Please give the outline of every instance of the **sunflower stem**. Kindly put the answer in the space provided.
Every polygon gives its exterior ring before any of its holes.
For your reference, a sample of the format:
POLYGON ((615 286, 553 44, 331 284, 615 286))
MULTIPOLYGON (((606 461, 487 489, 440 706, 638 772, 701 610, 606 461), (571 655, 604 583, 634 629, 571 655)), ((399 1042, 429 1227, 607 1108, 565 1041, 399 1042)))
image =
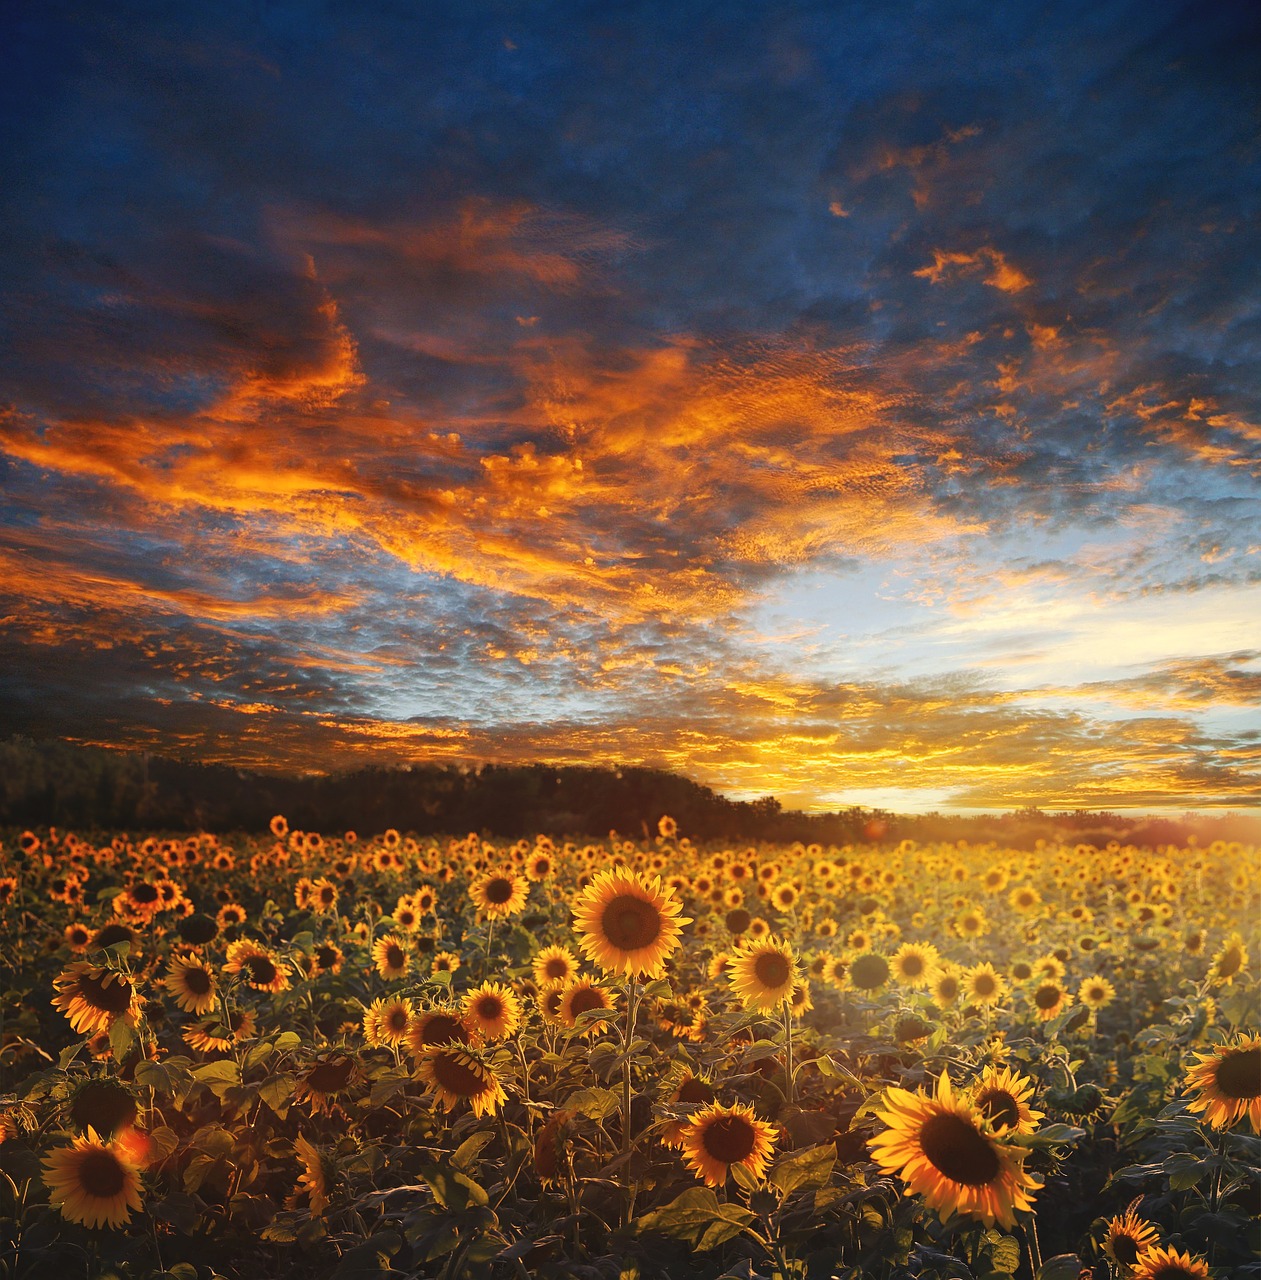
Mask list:
POLYGON ((627 1196, 624 1226, 629 1224, 633 1211, 636 1189, 630 1170, 629 1159, 632 1147, 631 1116, 633 1098, 631 1061, 629 1049, 633 1039, 635 1019, 637 1008, 637 986, 633 976, 628 979, 627 990, 627 1011, 626 1028, 623 1046, 623 1079, 622 1154, 624 1158, 627 1196))
POLYGON ((786 1065, 787 1085, 786 1100, 789 1105, 794 1104, 794 1075, 791 1004, 786 999, 783 1004, 783 1014, 786 1044, 786 1065))
POLYGON ((1028 1217, 1025 1227, 1025 1233, 1030 1259, 1030 1267, 1032 1275, 1036 1277, 1042 1268, 1042 1259, 1036 1226, 1036 1215, 1031 1212, 1028 1217))
POLYGON ((490 954, 493 943, 495 928, 495 918, 491 917, 489 921, 486 948, 484 954, 481 979, 486 980, 489 973, 490 961, 490 954))

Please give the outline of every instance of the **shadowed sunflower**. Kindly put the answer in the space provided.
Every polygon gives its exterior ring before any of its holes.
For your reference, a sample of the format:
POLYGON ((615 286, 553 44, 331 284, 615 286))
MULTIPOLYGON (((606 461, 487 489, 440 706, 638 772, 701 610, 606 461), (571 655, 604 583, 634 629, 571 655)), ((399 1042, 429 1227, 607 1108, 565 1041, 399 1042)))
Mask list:
POLYGON ((848 969, 848 982, 854 989, 870 994, 878 992, 887 984, 891 972, 888 961, 884 956, 868 951, 852 959, 848 969))
POLYGON ((73 1093, 70 1100, 70 1117, 77 1128, 83 1132, 92 1131, 99 1136, 107 1138, 134 1124, 139 1112, 134 1094, 120 1081, 109 1076, 85 1080, 73 1093))
POLYGON ((1136 1264, 1141 1254, 1158 1243, 1158 1233, 1153 1224, 1137 1216, 1134 1210, 1137 1200, 1122 1215, 1111 1218, 1104 1227, 1106 1232, 1102 1245, 1103 1251, 1127 1272, 1136 1264))
POLYGON ((798 979, 796 956, 790 943, 771 937, 764 940, 743 944, 734 951, 727 973, 733 989, 747 1007, 763 1011, 777 1009, 791 997, 798 979))
POLYGON ((1188 1104, 1189 1111, 1203 1114, 1205 1122, 1217 1130, 1227 1129, 1246 1116, 1254 1133, 1261 1133, 1261 1035, 1241 1033, 1232 1041, 1219 1046, 1211 1052, 1198 1054, 1199 1062, 1188 1070, 1184 1089, 1198 1093, 1188 1104))
POLYGON ((401 940, 393 935, 386 935, 375 942, 372 949, 373 961, 380 976, 387 980, 397 980, 406 975, 410 963, 407 951, 401 940))
POLYGON ((480 915, 492 920, 503 919, 520 912, 525 905, 529 890, 529 881, 512 871, 494 871, 485 874, 474 880, 469 889, 470 896, 480 915))
POLYGON ((541 949, 533 961, 533 971, 535 982, 542 989, 565 984, 575 976, 577 971, 577 959, 567 947, 556 945, 541 949))
POLYGON ((1203 1259, 1171 1247, 1154 1246, 1141 1253, 1129 1280, 1210 1280, 1210 1272, 1206 1263, 1203 1259))
POLYGON ((417 1063, 417 1073, 426 1082, 429 1092, 443 1103, 445 1110, 449 1112, 461 1101, 467 1101, 478 1118, 495 1114, 507 1098, 501 1083, 492 1068, 467 1046, 451 1045, 429 1047, 417 1063))
POLYGON ((330 1114, 354 1085, 359 1075, 356 1060, 347 1054, 330 1054, 318 1058, 295 1085, 293 1097, 297 1101, 309 1100, 313 1115, 323 1111, 330 1114))
POLYGON ((1047 979, 1039 984, 1032 994, 1032 1004, 1040 1020, 1045 1022, 1051 1020, 1070 1005, 1073 999, 1072 995, 1056 979, 1047 979))
POLYGON ((86 1136, 75 1138, 72 1146, 53 1149, 44 1159, 44 1181, 50 1192, 50 1201, 66 1219, 86 1226, 119 1228, 127 1224, 133 1211, 142 1208, 139 1171, 125 1152, 111 1143, 103 1143, 93 1129, 88 1129, 86 1136))
POLYGON ((225 972, 243 975, 247 985, 253 989, 275 993, 287 989, 289 985, 287 968, 269 949, 252 940, 242 939, 228 945, 226 955, 225 972))
POLYGON ((409 1052, 417 1059, 431 1046, 457 1043, 466 1044, 470 1042, 470 1032, 460 1015, 453 1009, 435 1009, 421 1010, 413 1016, 407 1029, 406 1040, 409 1052))
POLYGON ((1231 985, 1238 974, 1247 968, 1249 961, 1249 953, 1239 933, 1233 933, 1225 941, 1214 956, 1207 975, 1208 981, 1214 985, 1231 985))
MULTIPOLYGON (((697 1107, 714 1103, 717 1097, 711 1083, 704 1079, 694 1076, 686 1068, 665 1101, 672 1106, 684 1105, 697 1107)), ((683 1146, 683 1133, 690 1121, 690 1118, 668 1121, 661 1132, 661 1141, 667 1147, 677 1149, 683 1146)))
POLYGON ((1024 1151, 995 1137, 981 1111, 968 1097, 955 1094, 944 1070, 933 1096, 892 1087, 885 1090, 883 1108, 875 1114, 891 1127, 868 1143, 874 1160, 886 1174, 901 1176, 911 1194, 918 1194, 944 1223, 953 1212, 993 1225, 996 1220, 1010 1230, 1016 1211, 1029 1209, 1040 1184, 1023 1170, 1024 1151))
POLYGON ((181 1010, 198 1015, 206 1014, 215 1007, 218 997, 218 988, 214 974, 207 964, 195 956, 172 956, 164 984, 181 1010))
POLYGON ((293 1195, 286 1199, 287 1208, 298 1208, 298 1198, 304 1194, 308 1195, 310 1212, 313 1217, 321 1217, 327 1205, 332 1171, 319 1149, 301 1134, 294 1141, 294 1151, 302 1166, 293 1195))
POLYGON ((608 973, 620 973, 628 977, 660 977, 664 972, 664 962, 679 946, 682 926, 692 921, 682 916, 682 904, 657 875, 650 879, 625 869, 600 872, 573 902, 574 925, 582 952, 608 973))
POLYGON ((717 1188, 725 1184, 731 1165, 741 1165, 760 1181, 772 1154, 778 1135, 777 1128, 756 1118, 751 1106, 740 1104, 727 1107, 714 1103, 699 1112, 683 1127, 680 1137, 685 1162, 708 1186, 717 1188))
POLYGON ((474 1028, 481 1038, 487 1041, 495 1041, 512 1035, 521 1023, 522 1007, 518 998, 508 987, 492 982, 487 982, 469 991, 463 997, 462 1006, 466 1022, 474 1028))
POLYGON ((1030 1134, 1036 1131, 1038 1121, 1044 1118, 1045 1113, 1031 1109, 1029 1103, 1034 1095, 1034 1083, 1031 1079, 1017 1074, 1008 1067, 988 1067, 973 1087, 972 1100, 996 1132, 1006 1130, 1009 1136, 1030 1134))
POLYGON ((401 1044, 407 1035, 413 1016, 411 1004, 407 999, 383 997, 376 1000, 365 1010, 363 1021, 364 1040, 368 1045, 393 1047, 401 1044))
POLYGON ((141 1011, 141 1003, 134 981, 129 975, 83 960, 69 965, 52 983, 57 994, 52 999, 52 1005, 64 1013, 77 1033, 84 1035, 107 1033, 115 1020, 121 1018, 135 1028, 141 1011))
MULTIPOLYGON (((577 1027, 579 1015, 594 1010, 612 1010, 612 1002, 608 993, 604 989, 585 979, 578 979, 562 990, 557 1011, 557 1017, 561 1025, 571 1029, 577 1027)), ((582 1023, 582 1035, 591 1035, 604 1030, 608 1024, 607 1019, 592 1019, 582 1023)))

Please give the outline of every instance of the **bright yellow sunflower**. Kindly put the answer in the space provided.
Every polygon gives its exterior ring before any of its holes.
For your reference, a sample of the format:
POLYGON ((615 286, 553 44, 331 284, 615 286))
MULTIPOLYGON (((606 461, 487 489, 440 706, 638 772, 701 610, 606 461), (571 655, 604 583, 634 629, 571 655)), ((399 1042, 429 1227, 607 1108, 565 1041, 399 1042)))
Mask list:
POLYGON ((1070 1005, 1073 1000, 1072 994, 1055 979, 1045 979, 1035 989, 1031 998, 1033 1006, 1040 1020, 1045 1022, 1051 1020, 1070 1005))
POLYGON ((567 947, 553 944, 539 951, 533 962, 533 973, 535 981, 541 990, 567 983, 576 975, 578 966, 577 959, 567 947))
POLYGON ((1116 996, 1115 987, 1109 980, 1101 976, 1094 976, 1083 981, 1077 992, 1077 1000, 1090 1011, 1096 1012, 1113 1002, 1116 996))
POLYGON ((57 994, 52 998, 52 1005, 63 1012, 76 1032, 83 1035, 106 1033, 116 1019, 121 1018, 131 1026, 136 1026, 141 1010, 141 1002, 133 977, 83 960, 70 965, 54 979, 53 986, 57 994))
POLYGON ((1009 1136, 1030 1134, 1036 1131, 1038 1123, 1046 1114, 1030 1108, 1029 1103, 1034 1095, 1034 1083, 1031 1079, 1017 1074, 1008 1067, 990 1067, 986 1069, 973 1085, 972 1100, 989 1122, 995 1133, 1006 1130, 1009 1136))
MULTIPOLYGON (((612 1002, 607 991, 585 979, 578 979, 561 989, 556 1016, 561 1025, 571 1029, 578 1026, 577 1018, 580 1014, 594 1010, 612 1010, 612 1002)), ((608 1024, 606 1019, 591 1019, 583 1024, 583 1034, 589 1036, 605 1029, 608 1024)))
POLYGON ((252 940, 241 939, 230 944, 226 953, 225 972, 243 975, 247 985, 253 989, 275 993, 286 989, 290 985, 286 966, 271 950, 252 940))
POLYGON ((1167 1246, 1154 1246, 1141 1252, 1129 1280, 1210 1280, 1210 1272, 1204 1259, 1167 1246))
POLYGON ((757 1118, 751 1106, 738 1104, 728 1107, 713 1103, 693 1116, 681 1131, 680 1140, 685 1162, 708 1186, 717 1188, 725 1184, 731 1165, 741 1165, 760 1181, 773 1152, 779 1133, 775 1127, 757 1118))
POLYGON ((368 1045, 392 1047, 402 1044, 408 1032, 413 1016, 413 1012, 410 1002, 404 998, 383 997, 375 1000, 364 1013, 363 1028, 365 1041, 368 1045))
POLYGON ((979 1108, 965 1095, 956 1095, 944 1070, 931 1097, 922 1088, 915 1093, 895 1087, 885 1089, 884 1108, 875 1114, 891 1127, 868 1143, 874 1159, 886 1174, 899 1176, 945 1222, 953 1212, 993 1225, 996 1220, 1009 1230, 1014 1224, 1014 1214, 1032 1207, 1032 1194, 1041 1184, 1022 1169, 1026 1151, 997 1137, 979 1108))
POLYGON ((397 980, 406 975, 409 967, 409 956, 403 941, 395 935, 385 935, 374 943, 372 950, 373 961, 380 976, 387 980, 397 980))
POLYGON ((1214 986, 1231 985, 1236 976, 1248 967, 1249 953, 1240 934, 1234 932, 1223 943, 1215 955, 1209 968, 1207 978, 1214 986))
POLYGON ((520 1000, 508 987, 493 982, 486 982, 464 994, 462 1007, 466 1023, 474 1029, 483 1040, 490 1042, 511 1036, 521 1024, 522 1008, 520 1000))
POLYGON ((467 1101, 478 1118, 495 1114, 507 1098, 501 1082, 491 1067, 473 1050, 466 1046, 451 1044, 430 1046, 418 1061, 417 1072, 426 1083, 430 1093, 441 1102, 448 1113, 461 1101, 467 1101))
POLYGON ((304 1194, 309 1195, 309 1207, 312 1217, 321 1217, 327 1205, 329 1185, 331 1181, 330 1171, 320 1150, 301 1134, 294 1141, 294 1151, 302 1166, 302 1171, 299 1175, 293 1196, 287 1198, 287 1207, 298 1208, 298 1197, 304 1194))
POLYGON ((1105 1226, 1105 1235, 1102 1245, 1103 1251, 1127 1272, 1134 1266, 1142 1253, 1157 1244, 1159 1238, 1157 1230, 1152 1223, 1137 1216, 1134 1210, 1139 1201, 1135 1201, 1123 1214, 1109 1219, 1105 1226))
POLYGON ((142 1208, 139 1171, 123 1147, 101 1141, 93 1128, 86 1135, 73 1139, 72 1146, 53 1149, 44 1159, 44 1181, 50 1192, 50 1202, 68 1220, 89 1227, 123 1227, 129 1222, 132 1212, 142 1208))
POLYGON ((683 905, 657 875, 650 879, 630 870, 620 869, 599 873, 573 903, 574 925, 582 952, 608 973, 621 973, 628 977, 660 977, 664 972, 664 962, 680 944, 682 927, 692 921, 681 915, 683 905))
POLYGON ((1231 1040, 1209 1052, 1196 1055, 1199 1061, 1187 1071, 1184 1088, 1197 1094, 1188 1104, 1189 1111, 1203 1113, 1205 1122, 1217 1130, 1228 1129, 1246 1116, 1254 1133, 1261 1133, 1261 1034, 1239 1033, 1231 1040))
POLYGON ((939 953, 934 945, 908 942, 899 947, 890 958, 890 967, 894 980, 900 984, 911 989, 922 989, 930 985, 940 964, 939 953))
POLYGON ((471 883, 469 893, 479 915, 492 920, 503 919, 518 913, 524 908, 529 890, 529 881, 509 869, 484 873, 471 883))
POLYGON ((790 1000, 798 981, 797 960, 791 943, 772 937, 743 944, 734 951, 727 975, 733 989, 747 1007, 762 1011, 778 1009, 786 1000, 790 1000))
POLYGON ((195 956, 174 956, 170 959, 164 984, 181 1010, 198 1015, 207 1013, 216 1006, 218 998, 218 986, 213 972, 205 962, 195 956))

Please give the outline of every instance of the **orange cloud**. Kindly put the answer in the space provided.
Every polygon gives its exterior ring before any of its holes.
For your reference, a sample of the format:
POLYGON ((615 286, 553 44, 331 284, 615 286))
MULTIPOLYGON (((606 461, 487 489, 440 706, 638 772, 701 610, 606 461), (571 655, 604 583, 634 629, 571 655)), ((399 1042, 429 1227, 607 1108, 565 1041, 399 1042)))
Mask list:
POLYGON ((927 279, 933 284, 941 284, 954 277, 973 275, 988 270, 988 274, 983 277, 983 283, 1007 293, 1017 293, 1031 286, 1033 282, 1030 277, 1008 262, 1004 254, 991 246, 985 246, 973 253, 933 249, 933 263, 913 272, 914 276, 927 279))

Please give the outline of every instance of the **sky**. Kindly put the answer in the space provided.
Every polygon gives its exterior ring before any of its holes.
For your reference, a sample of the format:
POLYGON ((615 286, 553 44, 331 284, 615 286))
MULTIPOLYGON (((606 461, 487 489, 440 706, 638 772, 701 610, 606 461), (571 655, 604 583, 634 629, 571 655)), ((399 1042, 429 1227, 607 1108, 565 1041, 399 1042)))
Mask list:
POLYGON ((787 807, 1237 809, 1261 807, 1261 11, 1246 3, 687 2, 56 3, 18 0, 0 22, 0 730, 284 771, 333 771, 374 763, 520 761, 653 765, 678 771, 734 797, 775 794, 787 807))

